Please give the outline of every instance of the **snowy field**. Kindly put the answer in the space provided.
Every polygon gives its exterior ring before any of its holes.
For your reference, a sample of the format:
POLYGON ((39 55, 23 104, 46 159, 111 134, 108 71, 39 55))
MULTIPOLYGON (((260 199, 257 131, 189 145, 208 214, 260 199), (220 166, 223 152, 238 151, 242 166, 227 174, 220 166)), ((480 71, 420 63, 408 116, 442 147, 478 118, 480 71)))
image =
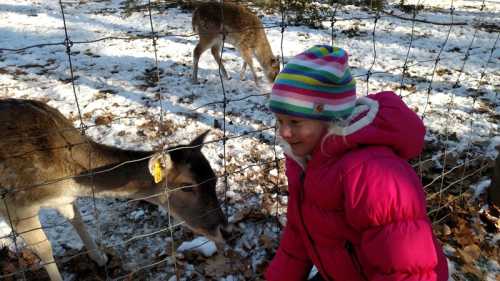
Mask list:
MULTIPOLYGON (((256 86, 248 70, 244 81, 238 79, 242 60, 232 46, 226 44, 222 56, 231 79, 221 81, 216 64, 208 51, 201 57, 198 76, 200 84, 191 84, 192 52, 198 40, 191 28, 191 10, 166 2, 152 2, 152 27, 159 35, 156 51, 150 37, 151 27, 146 1, 106 0, 63 1, 66 28, 71 44, 70 53, 74 78, 73 84, 65 45, 65 27, 59 2, 42 0, 0 0, 0 98, 23 98, 40 100, 58 109, 78 127, 83 122, 88 128, 86 134, 99 143, 130 149, 150 149, 185 143, 207 129, 212 129, 203 151, 219 178, 218 191, 236 236, 231 244, 215 253, 211 243, 196 237, 187 228, 177 227, 172 239, 168 231, 158 231, 168 227, 167 212, 143 202, 108 199, 97 199, 97 215, 91 198, 83 198, 78 202, 86 223, 102 246, 120 258, 121 275, 108 272, 107 280, 175 280, 176 271, 183 280, 259 280, 278 243, 279 223, 283 224, 287 198, 283 193, 283 171, 275 169, 274 159, 283 157, 281 149, 274 145, 274 120, 265 103, 271 87, 260 72, 261 83, 256 86), (175 268, 171 248, 178 246, 175 268), (222 138, 229 137, 224 148, 222 138), (79 115, 75 93, 80 107, 79 115), (225 184, 224 173, 229 175, 225 184)), ((381 13, 354 5, 333 6, 321 23, 323 28, 312 28, 301 25, 287 25, 283 33, 280 26, 282 14, 252 7, 261 18, 274 54, 284 57, 284 61, 314 44, 334 44, 347 49, 360 96, 382 90, 394 90, 423 118, 428 130, 426 138, 428 145, 422 157, 414 162, 421 173, 429 196, 429 210, 450 262, 451 280, 500 280, 498 232, 486 230, 477 213, 485 209, 484 192, 490 181, 484 163, 496 156, 495 146, 499 145, 500 101, 500 52, 498 40, 500 29, 500 1, 417 1, 422 6, 413 22, 413 12, 404 12, 398 1, 390 1, 381 13), (460 173, 454 174, 454 166, 461 166, 460 173), (463 235, 472 237, 464 243, 463 235)), ((82 244, 69 224, 53 210, 42 210, 42 220, 58 259, 67 259, 68 253, 81 251, 82 244)), ((0 242, 13 248, 8 224, 0 220, 0 242)), ((68 266, 63 271, 66 280, 84 280, 68 266)), ((411 9, 413 1, 404 1, 411 9)))

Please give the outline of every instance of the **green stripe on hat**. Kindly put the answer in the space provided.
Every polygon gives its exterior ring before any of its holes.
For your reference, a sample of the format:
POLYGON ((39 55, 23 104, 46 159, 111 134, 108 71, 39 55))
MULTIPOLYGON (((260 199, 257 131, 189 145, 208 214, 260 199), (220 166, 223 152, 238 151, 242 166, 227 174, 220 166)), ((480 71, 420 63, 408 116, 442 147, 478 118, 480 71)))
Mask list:
POLYGON ((272 107, 282 109, 287 111, 294 112, 304 115, 315 116, 325 116, 333 118, 343 117, 351 114, 354 108, 348 108, 340 111, 336 111, 324 110, 320 112, 317 111, 313 108, 306 107, 294 105, 290 103, 287 103, 274 100, 271 100, 269 105, 272 111, 272 107))
POLYGON ((328 94, 339 94, 355 88, 355 81, 352 79, 350 83, 342 85, 337 85, 333 84, 329 86, 325 86, 313 85, 300 81, 293 79, 287 79, 283 72, 278 76, 274 84, 279 84, 290 85, 299 88, 304 89, 321 92, 328 94))

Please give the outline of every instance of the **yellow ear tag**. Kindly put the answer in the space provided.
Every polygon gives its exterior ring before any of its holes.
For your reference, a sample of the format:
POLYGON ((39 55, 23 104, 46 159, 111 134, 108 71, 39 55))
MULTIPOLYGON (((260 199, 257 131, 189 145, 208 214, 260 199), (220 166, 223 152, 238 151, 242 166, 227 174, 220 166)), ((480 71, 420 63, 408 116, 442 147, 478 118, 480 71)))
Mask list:
POLYGON ((153 174, 155 183, 159 183, 163 178, 163 173, 161 165, 160 160, 157 160, 154 164, 153 170, 153 174))

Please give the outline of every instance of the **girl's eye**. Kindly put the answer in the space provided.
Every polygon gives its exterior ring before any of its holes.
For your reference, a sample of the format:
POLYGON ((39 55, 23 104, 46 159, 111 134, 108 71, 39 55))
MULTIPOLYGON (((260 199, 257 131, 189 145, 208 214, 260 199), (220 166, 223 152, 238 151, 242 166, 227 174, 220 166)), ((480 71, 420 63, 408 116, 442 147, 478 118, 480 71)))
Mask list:
POLYGON ((289 122, 293 125, 300 125, 301 122, 298 120, 292 120, 289 122))

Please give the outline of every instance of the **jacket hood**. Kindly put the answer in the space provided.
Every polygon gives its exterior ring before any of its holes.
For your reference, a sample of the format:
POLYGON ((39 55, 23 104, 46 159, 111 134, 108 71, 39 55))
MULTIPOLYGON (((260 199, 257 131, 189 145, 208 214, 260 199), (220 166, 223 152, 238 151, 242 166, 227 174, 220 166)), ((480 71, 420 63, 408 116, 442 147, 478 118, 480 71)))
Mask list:
POLYGON ((348 126, 340 128, 338 127, 332 127, 329 131, 328 135, 324 138, 321 149, 324 153, 332 155, 342 154, 347 150, 357 147, 368 145, 380 145, 389 147, 398 155, 407 160, 417 156, 421 153, 424 145, 425 128, 423 123, 419 116, 414 112, 403 102, 401 98, 392 92, 381 92, 381 93, 370 95, 358 99, 355 111, 348 126))
MULTIPOLYGON (((393 93, 388 91, 370 95, 363 97, 357 99, 355 110, 348 121, 348 125, 340 127, 332 125, 323 139, 322 143, 315 148, 312 158, 321 157, 340 157, 348 151, 359 147, 371 145, 382 145, 390 148, 399 156, 407 160, 418 156, 422 151, 424 143, 425 129, 424 125, 420 117, 405 104, 400 97, 393 93)), ((304 168, 307 160, 293 155, 287 144, 284 144, 283 147, 286 154, 293 159, 304 168)))

